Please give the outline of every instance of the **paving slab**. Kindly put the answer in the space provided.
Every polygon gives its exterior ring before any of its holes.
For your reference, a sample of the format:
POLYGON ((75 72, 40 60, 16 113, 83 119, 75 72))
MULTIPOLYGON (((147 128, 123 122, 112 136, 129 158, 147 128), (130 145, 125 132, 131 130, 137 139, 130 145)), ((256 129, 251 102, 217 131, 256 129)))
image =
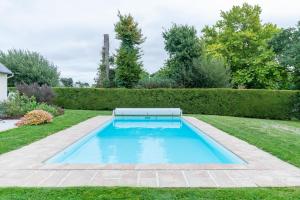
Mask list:
POLYGON ((184 173, 188 181, 189 188, 190 187, 216 187, 218 186, 211 176, 207 170, 185 170, 184 173))
POLYGON ((182 171, 177 170, 171 171, 173 170, 169 170, 165 171, 159 171, 157 172, 158 176, 158 186, 161 187, 187 187, 188 185, 188 184, 182 172, 182 171))
POLYGON ((147 187, 158 187, 159 185, 158 186, 158 181, 157 172, 152 170, 148 170, 144 171, 138 171, 137 178, 137 184, 138 186, 147 187))

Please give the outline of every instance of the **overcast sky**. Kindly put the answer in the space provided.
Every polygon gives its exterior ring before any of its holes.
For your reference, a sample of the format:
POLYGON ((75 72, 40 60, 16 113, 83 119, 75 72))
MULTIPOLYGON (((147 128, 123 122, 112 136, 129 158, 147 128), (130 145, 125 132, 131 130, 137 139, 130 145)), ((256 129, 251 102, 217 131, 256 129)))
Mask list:
POLYGON ((300 0, 251 0, 247 1, 239 0, 132 0, 23 0, 0 0, 0 49, 5 51, 12 48, 21 49, 26 49, 39 52, 48 59, 57 65, 62 77, 71 77, 76 81, 78 80, 93 83, 100 57, 100 51, 103 44, 103 34, 107 32, 110 36, 111 54, 113 54, 118 46, 118 41, 114 39, 114 24, 117 20, 117 13, 119 9, 122 14, 131 13, 139 24, 142 29, 143 33, 147 38, 143 46, 144 55, 142 59, 146 70, 151 73, 157 71, 163 64, 167 56, 163 44, 162 34, 163 29, 167 29, 174 23, 192 25, 196 27, 199 35, 202 28, 206 25, 214 24, 219 18, 220 10, 228 10, 234 5, 241 5, 244 1, 253 5, 258 3, 262 8, 262 18, 263 22, 271 22, 276 24, 281 27, 285 27, 294 26, 300 19, 300 0))

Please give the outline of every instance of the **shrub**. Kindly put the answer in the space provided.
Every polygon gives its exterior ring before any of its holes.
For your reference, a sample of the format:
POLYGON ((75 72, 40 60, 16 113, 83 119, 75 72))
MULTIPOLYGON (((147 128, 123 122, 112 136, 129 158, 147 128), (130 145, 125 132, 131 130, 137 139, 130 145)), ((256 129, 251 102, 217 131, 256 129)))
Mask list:
POLYGON ((298 91, 274 90, 253 90, 231 89, 154 89, 150 90, 146 89, 107 89, 85 88, 54 88, 56 95, 54 103, 59 106, 70 109, 103 110, 112 110, 117 107, 178 107, 182 108, 185 114, 204 114, 223 115, 247 117, 282 119, 288 119, 293 117, 293 113, 294 103, 293 99, 298 91))
POLYGON ((51 87, 44 85, 40 86, 36 83, 28 85, 29 84, 20 84, 16 86, 17 90, 22 94, 26 95, 26 96, 30 97, 34 96, 36 98, 37 102, 44 102, 50 104, 52 101, 54 97, 54 93, 51 87))
POLYGON ((15 92, 10 94, 7 101, 1 103, 2 117, 13 118, 17 118, 22 116, 26 113, 36 108, 38 104, 35 100, 35 97, 29 97, 22 95, 21 96, 19 92, 15 92))
POLYGON ((50 113, 54 116, 56 116, 60 115, 64 113, 64 110, 54 105, 49 105, 45 103, 37 103, 34 96, 29 97, 25 95, 21 95, 17 90, 17 92, 13 92, 9 94, 8 100, 2 103, 0 103, 0 117, 3 118, 18 118, 22 116, 28 112, 36 109, 43 110, 44 110, 50 113))
POLYGON ((0 103, 0 119, 5 117, 5 107, 3 103, 0 103))
POLYGON ((63 115, 64 113, 64 109, 60 107, 57 106, 57 109, 58 115, 63 115))
POLYGON ((35 109, 39 110, 43 110, 48 112, 52 114, 53 116, 57 116, 62 114, 64 113, 63 109, 62 109, 57 106, 55 106, 49 105, 45 103, 41 103, 40 105, 39 103, 35 109))
POLYGON ((144 78, 146 79, 141 79, 138 83, 137 88, 145 88, 149 89, 156 88, 169 88, 174 87, 176 86, 175 81, 171 80, 172 79, 160 78, 144 78))
POLYGON ((41 110, 35 110, 28 112, 17 124, 17 126, 30 125, 37 125, 51 122, 53 118, 51 114, 45 111, 41 110))
POLYGON ((229 87, 230 85, 230 72, 229 68, 226 68, 226 67, 223 60, 209 57, 207 55, 203 55, 200 59, 196 59, 192 62, 195 68, 196 69, 194 74, 193 75, 195 81, 194 84, 195 86, 203 88, 222 88, 229 87))

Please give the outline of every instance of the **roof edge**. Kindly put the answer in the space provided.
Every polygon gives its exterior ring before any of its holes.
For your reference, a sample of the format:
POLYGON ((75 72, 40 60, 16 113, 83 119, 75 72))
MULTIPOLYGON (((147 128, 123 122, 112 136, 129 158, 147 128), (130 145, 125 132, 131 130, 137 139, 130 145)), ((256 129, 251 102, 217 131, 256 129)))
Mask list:
POLYGON ((9 69, 2 64, 0 62, 0 73, 5 74, 9 74, 7 75, 13 74, 9 69))

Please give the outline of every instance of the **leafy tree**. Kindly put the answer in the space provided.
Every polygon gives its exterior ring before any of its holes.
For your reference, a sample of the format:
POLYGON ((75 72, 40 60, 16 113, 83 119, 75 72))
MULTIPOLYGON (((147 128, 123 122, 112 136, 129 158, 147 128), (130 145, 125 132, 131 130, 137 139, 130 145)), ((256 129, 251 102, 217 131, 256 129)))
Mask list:
POLYGON ((114 88, 112 87, 116 87, 115 72, 115 68, 110 68, 109 71, 109 87, 114 88))
POLYGON ((171 74, 170 68, 169 68, 166 66, 163 67, 159 69, 159 70, 155 72, 150 75, 151 77, 160 79, 165 78, 170 78, 171 74))
POLYGON ((228 12, 221 11, 221 20, 211 27, 207 26, 202 30, 204 39, 206 46, 206 51, 209 55, 220 58, 224 58, 232 72, 232 78, 231 80, 234 86, 243 86, 247 88, 280 88, 282 82, 284 82, 286 78, 286 71, 276 62, 274 53, 268 45, 269 40, 280 30, 275 25, 268 23, 262 24, 260 19, 261 9, 259 6, 252 6, 246 3, 241 6, 235 6, 228 12))
POLYGON ((9 86, 14 86, 18 84, 24 83, 29 84, 37 83, 41 85, 57 86, 59 82, 59 72, 57 71, 57 67, 37 52, 31 52, 27 50, 17 50, 13 49, 6 52, 0 51, 0 62, 10 69, 14 74, 14 76, 8 80, 9 86))
POLYGON ((180 87, 193 87, 197 86, 197 78, 195 75, 195 70, 193 63, 193 59, 198 59, 201 55, 201 44, 199 38, 197 37, 197 33, 195 28, 191 26, 185 25, 178 25, 174 24, 170 29, 163 32, 163 37, 165 41, 165 49, 169 55, 165 68, 161 72, 166 74, 177 83, 180 87))
POLYGON ((221 59, 214 58, 210 56, 204 55, 202 55, 201 58, 197 59, 194 60, 193 65, 196 69, 195 71, 195 75, 197 78, 197 87, 208 88, 221 88, 230 87, 230 72, 229 68, 225 66, 224 61, 221 59))
MULTIPOLYGON (((97 72, 96 78, 94 79, 95 81, 95 86, 98 87, 102 87, 106 88, 109 87, 113 87, 114 83, 113 84, 114 80, 110 78, 114 77, 114 72, 111 73, 113 73, 112 75, 109 73, 109 77, 107 80, 106 70, 105 55, 104 49, 103 48, 101 54, 102 54, 99 66, 97 72)), ((114 65, 114 59, 113 57, 109 57, 109 61, 108 59, 109 65, 114 65)), ((114 69, 109 68, 109 72, 110 72, 114 69)))
POLYGON ((73 87, 73 79, 71 78, 61 78, 60 80, 64 87, 73 87))
POLYGON ((75 86, 81 88, 85 88, 90 87, 89 83, 78 81, 75 83, 75 86))
POLYGON ((299 21, 296 27, 288 28, 283 30, 274 37, 270 42, 270 44, 276 54, 276 56, 280 64, 283 66, 292 74, 294 83, 296 88, 300 90, 300 35, 300 21, 299 21))
POLYGON ((141 55, 141 51, 139 45, 143 43, 146 40, 143 36, 140 28, 138 28, 138 23, 134 21, 133 17, 129 14, 130 15, 121 15, 120 12, 118 13, 119 21, 115 25, 116 38, 121 41, 120 47, 117 51, 116 60, 115 62, 116 66, 116 71, 115 75, 116 81, 117 86, 122 87, 131 88, 136 85, 140 78, 140 74, 142 73, 142 63, 140 60, 141 55))
POLYGON ((140 79, 149 79, 150 75, 146 70, 142 69, 142 72, 140 74, 140 79))
POLYGON ((96 84, 95 82, 96 87, 103 87, 108 84, 108 81, 106 77, 106 67, 104 61, 105 60, 104 56, 104 52, 102 49, 101 55, 102 55, 100 63, 98 68, 97 75, 95 79, 96 84))

